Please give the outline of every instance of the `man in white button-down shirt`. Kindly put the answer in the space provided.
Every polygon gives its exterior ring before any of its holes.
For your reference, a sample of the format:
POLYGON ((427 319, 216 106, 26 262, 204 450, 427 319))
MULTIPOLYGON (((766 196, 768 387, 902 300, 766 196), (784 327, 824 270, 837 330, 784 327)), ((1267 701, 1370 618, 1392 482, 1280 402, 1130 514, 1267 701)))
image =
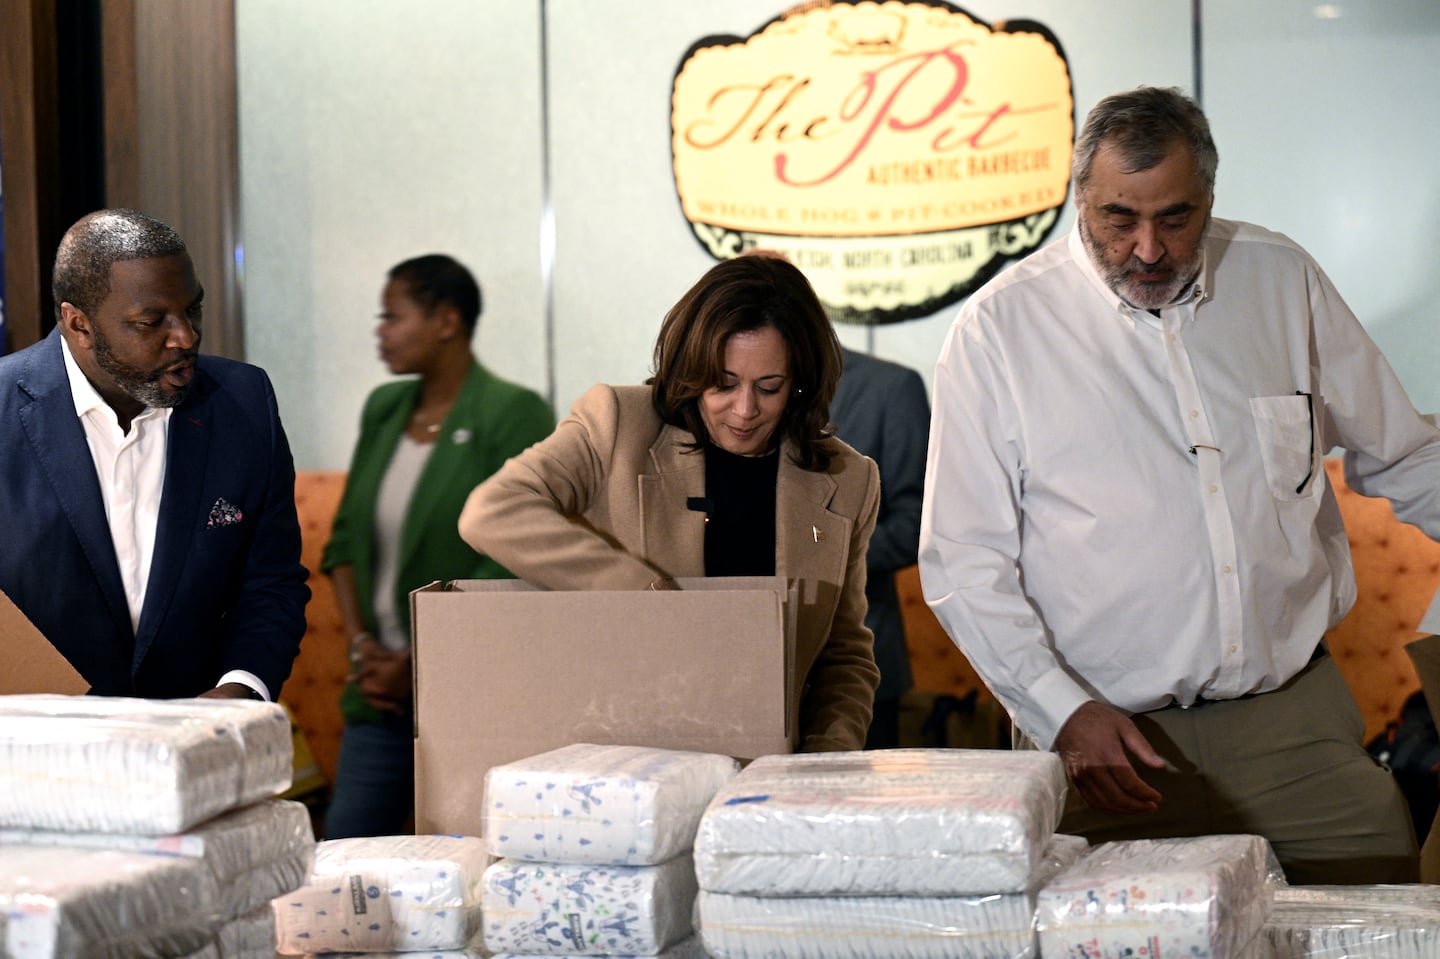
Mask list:
POLYGON ((1011 715, 1023 742, 1060 753, 1073 786, 1062 828, 1093 840, 1245 831, 1267 836, 1293 882, 1413 881, 1416 846, 1404 802, 1388 773, 1364 753, 1362 719, 1320 637, 1350 609, 1355 589, 1345 533, 1320 460, 1332 445, 1350 449, 1348 480, 1361 493, 1387 496, 1400 517, 1440 537, 1440 431, 1416 413, 1386 362, 1314 260, 1284 236, 1211 216, 1217 154, 1202 112, 1176 90, 1141 89, 1102 100, 1085 122, 1073 163, 1078 229, 998 276, 963 305, 937 363, 920 558, 926 600, 1011 715))

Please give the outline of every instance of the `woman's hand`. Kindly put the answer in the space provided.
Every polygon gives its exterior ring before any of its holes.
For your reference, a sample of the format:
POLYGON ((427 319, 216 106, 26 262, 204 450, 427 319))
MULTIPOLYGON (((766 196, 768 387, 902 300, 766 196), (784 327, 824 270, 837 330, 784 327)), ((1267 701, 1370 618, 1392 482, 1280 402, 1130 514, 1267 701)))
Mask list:
POLYGON ((376 639, 365 637, 352 648, 352 672, 349 679, 355 682, 364 700, 375 709, 398 714, 412 699, 411 655, 408 649, 395 652, 388 651, 376 639))

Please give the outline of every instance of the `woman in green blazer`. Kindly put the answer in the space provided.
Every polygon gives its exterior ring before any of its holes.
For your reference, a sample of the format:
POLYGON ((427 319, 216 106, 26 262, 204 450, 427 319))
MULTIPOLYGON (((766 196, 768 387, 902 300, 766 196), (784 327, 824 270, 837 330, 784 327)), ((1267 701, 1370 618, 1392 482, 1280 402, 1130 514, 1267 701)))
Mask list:
POLYGON ((435 580, 511 577, 499 563, 478 554, 459 537, 456 521, 468 493, 510 458, 550 433, 555 423, 550 406, 534 392, 494 376, 472 357, 471 342, 480 311, 480 289, 466 268, 446 255, 428 255, 400 263, 389 272, 377 334, 381 357, 392 373, 419 377, 377 387, 366 401, 346 486, 321 565, 332 577, 341 614, 350 637, 353 672, 340 700, 346 724, 324 834, 329 838, 402 833, 413 809, 413 779, 409 591, 435 580))

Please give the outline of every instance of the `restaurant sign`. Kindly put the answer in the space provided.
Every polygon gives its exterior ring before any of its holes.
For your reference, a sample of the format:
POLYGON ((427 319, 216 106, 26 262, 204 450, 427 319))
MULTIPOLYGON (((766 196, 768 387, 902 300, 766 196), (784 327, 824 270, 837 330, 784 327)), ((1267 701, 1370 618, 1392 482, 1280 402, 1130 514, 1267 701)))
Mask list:
POLYGON ((1053 228, 1066 197, 1074 128, 1072 87, 1062 48, 1046 28, 1029 20, 986 24, 947 2, 805 3, 767 23, 749 37, 711 36, 698 41, 681 60, 672 89, 672 164, 682 209, 701 245, 718 260, 758 247, 782 252, 804 271, 835 320, 880 325, 932 313, 972 292, 1008 260, 1033 250, 1053 228))

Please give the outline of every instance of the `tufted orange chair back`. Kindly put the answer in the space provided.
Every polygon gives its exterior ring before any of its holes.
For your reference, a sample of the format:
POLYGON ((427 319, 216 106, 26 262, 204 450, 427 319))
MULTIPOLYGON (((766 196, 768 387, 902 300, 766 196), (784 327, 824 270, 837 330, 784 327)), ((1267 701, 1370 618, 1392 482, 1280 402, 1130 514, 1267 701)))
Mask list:
POLYGON ((1346 486, 1340 458, 1326 460, 1326 468, 1344 519, 1359 591, 1356 604, 1346 618, 1327 634, 1327 642, 1365 717, 1367 742, 1399 716, 1402 705, 1421 685, 1405 646, 1418 638, 1417 627, 1440 585, 1440 546, 1417 529, 1396 519, 1387 500, 1362 496, 1346 486))
MULTIPOLYGON (((1417 638, 1416 628, 1440 584, 1440 546, 1414 527, 1396 520, 1387 501, 1362 496, 1346 487, 1340 458, 1329 458, 1325 465, 1345 522, 1357 578, 1358 598, 1353 610, 1326 636, 1329 646, 1358 703, 1365 720, 1367 742, 1398 717, 1404 701, 1419 688, 1419 680, 1404 647, 1417 638)), ((989 692, 923 601, 917 566, 899 571, 897 582, 917 689, 963 696, 973 689, 989 699, 989 692)))
POLYGON ((346 476, 344 471, 297 471, 295 496, 302 537, 302 562, 310 572, 308 584, 313 594, 306 609, 307 630, 291 674, 282 691, 281 699, 290 709, 298 726, 303 732, 326 783, 333 784, 343 720, 339 710, 339 698, 348 670, 348 642, 329 578, 320 571, 321 558, 343 490, 346 476))

